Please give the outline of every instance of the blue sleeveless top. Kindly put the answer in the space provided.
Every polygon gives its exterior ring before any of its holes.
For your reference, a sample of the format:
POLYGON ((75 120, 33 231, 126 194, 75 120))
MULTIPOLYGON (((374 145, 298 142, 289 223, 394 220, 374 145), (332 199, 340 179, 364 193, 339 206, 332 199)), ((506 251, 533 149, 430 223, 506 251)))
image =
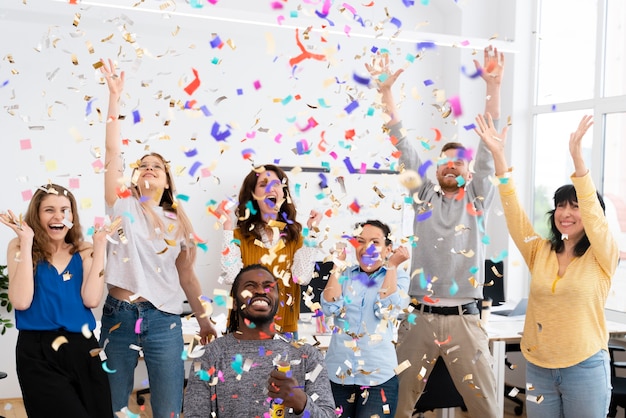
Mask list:
POLYGON ((34 293, 31 305, 27 310, 15 310, 16 326, 18 330, 49 331, 62 329, 72 332, 81 332, 83 325, 87 324, 90 330, 94 330, 96 324, 94 316, 91 310, 84 306, 81 295, 81 288, 83 280, 83 267, 81 255, 77 251, 72 257, 67 267, 59 274, 56 268, 47 261, 38 262, 34 275, 34 293))

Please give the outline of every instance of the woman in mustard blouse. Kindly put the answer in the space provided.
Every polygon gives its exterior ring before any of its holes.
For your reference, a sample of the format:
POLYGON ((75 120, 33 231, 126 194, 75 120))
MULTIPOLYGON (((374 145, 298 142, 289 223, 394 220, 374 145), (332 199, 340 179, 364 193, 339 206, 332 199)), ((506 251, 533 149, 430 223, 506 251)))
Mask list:
POLYGON ((275 319, 276 331, 280 333, 290 333, 297 338, 297 328, 300 311, 301 290, 300 286, 310 283, 319 251, 313 238, 314 230, 319 224, 323 214, 313 210, 308 217, 306 234, 301 224, 296 219, 297 212, 289 190, 289 182, 286 173, 278 166, 267 164, 253 168, 245 178, 241 187, 235 213, 237 220, 235 230, 226 208, 221 204, 218 212, 223 222, 224 234, 221 261, 224 283, 231 284, 241 268, 253 264, 265 265, 278 278, 279 290, 279 307, 275 319))
POLYGON ((521 346, 522 352, 527 361, 526 378, 528 387, 526 402, 528 417, 606 418, 611 395, 610 364, 607 344, 609 339, 604 312, 605 303, 618 262, 618 245, 610 231, 604 212, 604 202, 597 192, 582 155, 582 138, 593 122, 591 116, 584 116, 575 132, 570 135, 569 150, 575 170, 571 177, 573 185, 563 185, 554 194, 555 209, 549 212, 551 231, 548 239, 543 239, 535 232, 531 223, 519 203, 504 153, 505 133, 496 132, 490 117, 485 120, 480 114, 476 119, 478 127, 476 131, 492 152, 497 175, 500 179, 499 191, 510 235, 524 258, 531 274, 529 298, 521 346))

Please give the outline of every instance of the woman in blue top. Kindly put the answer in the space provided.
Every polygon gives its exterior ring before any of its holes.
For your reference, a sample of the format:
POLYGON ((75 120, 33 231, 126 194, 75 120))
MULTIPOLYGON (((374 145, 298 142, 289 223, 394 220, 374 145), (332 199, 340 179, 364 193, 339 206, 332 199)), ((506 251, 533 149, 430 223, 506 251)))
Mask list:
POLYGON ((99 345, 92 332, 97 324, 91 310, 100 304, 104 287, 103 272, 107 230, 97 229, 93 235, 93 245, 84 242, 74 196, 62 186, 50 184, 41 187, 34 193, 24 218, 15 215, 12 211, 0 215, 0 222, 10 227, 17 235, 8 245, 7 257, 9 281, 9 298, 15 309, 16 324, 19 331, 16 350, 17 373, 27 414, 30 418, 47 417, 57 414, 69 417, 109 417, 113 416, 108 379, 98 356, 99 345))
POLYGON ((345 266, 346 251, 342 249, 334 259, 334 267, 321 298, 322 310, 327 317, 334 316, 333 334, 326 357, 326 362, 336 406, 342 409, 342 418, 368 418, 372 416, 394 416, 397 402, 398 381, 394 370, 397 366, 397 358, 393 341, 396 314, 408 305, 407 292, 410 280, 407 272, 397 267, 409 258, 409 252, 403 245, 393 251, 390 228, 379 220, 368 220, 359 224, 350 242, 355 248, 358 266, 345 266))

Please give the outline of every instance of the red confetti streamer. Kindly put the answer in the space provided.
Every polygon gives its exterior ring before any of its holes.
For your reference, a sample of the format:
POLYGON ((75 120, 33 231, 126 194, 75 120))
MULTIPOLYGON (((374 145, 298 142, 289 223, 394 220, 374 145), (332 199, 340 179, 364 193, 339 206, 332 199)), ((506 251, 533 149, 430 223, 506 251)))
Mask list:
POLYGON ((296 40, 298 48, 301 50, 301 54, 289 60, 289 63, 292 67, 297 64, 306 59, 324 60, 326 57, 320 54, 314 54, 306 50, 304 46, 301 42, 299 38, 299 30, 300 29, 296 28, 296 40))
POLYGON ((184 90, 188 95, 192 95, 195 91, 200 85, 200 81, 199 79, 198 72, 196 69, 192 68, 192 72, 194 73, 194 80, 185 87, 184 90))

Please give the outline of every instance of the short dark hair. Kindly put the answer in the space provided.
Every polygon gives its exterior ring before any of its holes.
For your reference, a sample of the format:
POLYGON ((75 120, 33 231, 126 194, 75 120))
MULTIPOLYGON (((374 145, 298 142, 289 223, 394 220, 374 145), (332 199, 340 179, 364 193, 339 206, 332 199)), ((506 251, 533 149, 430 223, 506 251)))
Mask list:
POLYGON ((238 273, 233 282, 230 293, 230 296, 233 302, 232 308, 230 309, 227 326, 226 333, 233 333, 237 331, 239 327, 239 307, 236 303, 237 295, 237 290, 243 274, 249 271, 254 270, 263 270, 269 273, 273 277, 275 277, 271 271, 265 266, 260 264, 253 264, 243 267, 238 273))
MULTIPOLYGON (((555 212, 558 205, 566 202, 570 204, 578 203, 576 191, 573 185, 570 184, 559 187, 555 192, 553 198, 555 208, 548 212, 550 226, 549 239, 551 243, 551 247, 557 254, 563 251, 565 246, 562 239, 561 234, 558 230, 555 219, 555 212)), ((577 242, 574 248, 574 255, 578 257, 582 256, 590 246, 590 242, 585 232, 583 237, 577 242)), ((600 193, 596 191, 596 195, 604 213, 605 211, 605 203, 600 193)))
POLYGON ((378 220, 366 220, 366 221, 358 223, 357 223, 356 227, 361 228, 366 225, 370 225, 378 228, 382 230, 385 237, 385 245, 391 245, 392 243, 391 238, 390 240, 391 232, 391 231, 388 225, 378 220))

